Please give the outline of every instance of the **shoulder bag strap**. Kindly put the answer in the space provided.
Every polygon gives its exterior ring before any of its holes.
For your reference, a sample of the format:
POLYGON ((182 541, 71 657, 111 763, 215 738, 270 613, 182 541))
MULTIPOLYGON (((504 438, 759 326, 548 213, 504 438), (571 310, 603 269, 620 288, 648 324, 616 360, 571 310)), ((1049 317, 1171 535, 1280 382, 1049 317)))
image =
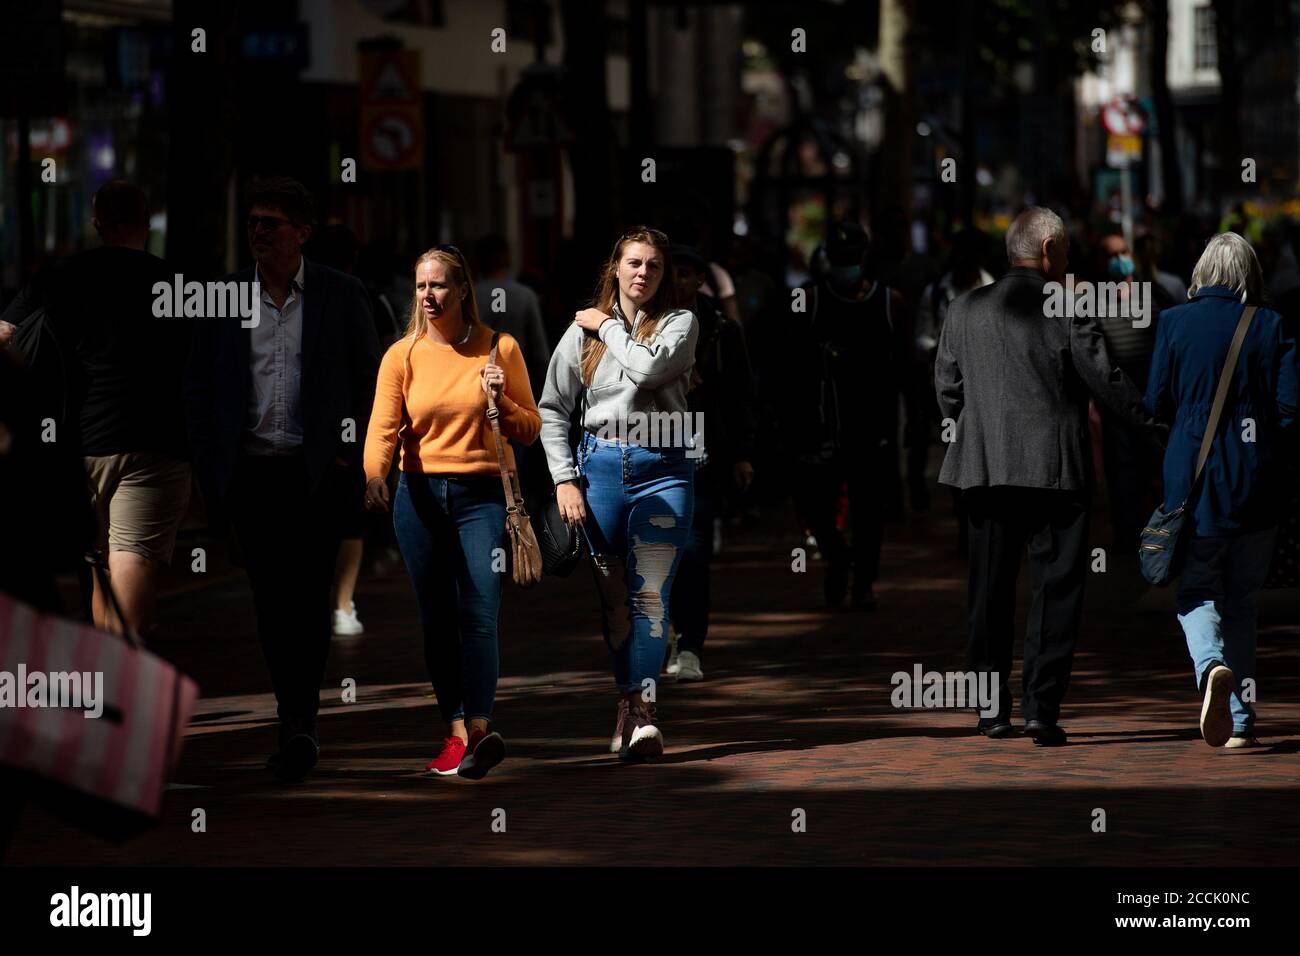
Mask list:
MULTIPOLYGON (((499 411, 490 391, 487 391, 487 417, 491 426, 508 513, 514 513, 519 510, 518 503, 519 496, 514 483, 514 476, 509 470, 499 426, 499 411)), ((488 364, 496 364, 500 332, 493 332, 488 364)))
POLYGON ((1189 500, 1197 488, 1214 439, 1218 431, 1218 427, 1235 371, 1242 345, 1249 326, 1258 307, 1248 305, 1244 310, 1234 333, 1219 381, 1213 404, 1199 452, 1195 474, 1188 493, 1189 500))

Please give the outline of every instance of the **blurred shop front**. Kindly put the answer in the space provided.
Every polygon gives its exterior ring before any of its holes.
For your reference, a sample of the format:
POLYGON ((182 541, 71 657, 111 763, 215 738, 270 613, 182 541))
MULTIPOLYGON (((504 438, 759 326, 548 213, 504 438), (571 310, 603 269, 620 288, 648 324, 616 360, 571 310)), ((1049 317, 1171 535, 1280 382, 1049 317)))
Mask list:
MULTIPOLYGON (((0 258, 6 301, 42 258, 73 253, 94 241, 89 202, 96 188, 112 178, 128 178, 144 184, 156 209, 163 209, 167 147, 165 65, 170 39, 170 3, 161 0, 115 3, 80 3, 72 0, 8 6, 0 57, 0 118, 5 159, 0 177, 0 258)), ((166 222, 159 216, 151 243, 161 253, 166 222)))

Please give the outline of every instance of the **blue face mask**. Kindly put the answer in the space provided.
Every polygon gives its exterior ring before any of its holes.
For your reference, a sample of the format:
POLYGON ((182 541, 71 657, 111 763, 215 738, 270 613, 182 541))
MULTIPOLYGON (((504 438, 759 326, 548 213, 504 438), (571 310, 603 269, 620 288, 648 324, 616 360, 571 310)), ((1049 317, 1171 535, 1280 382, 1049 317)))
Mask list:
POLYGON ((1119 255, 1110 259, 1108 265, 1108 275, 1113 278, 1120 279, 1125 279, 1133 275, 1135 270, 1135 266, 1132 258, 1126 255, 1119 255))
POLYGON ((832 266, 829 271, 829 281, 836 287, 842 289, 850 289, 860 284, 862 279, 862 267, 858 265, 850 266, 832 266))

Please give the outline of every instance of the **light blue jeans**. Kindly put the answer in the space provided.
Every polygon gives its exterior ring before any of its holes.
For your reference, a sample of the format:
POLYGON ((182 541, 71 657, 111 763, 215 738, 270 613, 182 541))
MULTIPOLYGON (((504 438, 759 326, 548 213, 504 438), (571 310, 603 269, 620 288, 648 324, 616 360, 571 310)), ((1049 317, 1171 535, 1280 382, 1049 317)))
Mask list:
POLYGON ((667 643, 670 596, 674 577, 692 525, 694 461, 680 448, 657 449, 619 443, 585 433, 577 454, 588 515, 583 530, 593 558, 593 566, 602 604, 604 637, 611 651, 615 682, 622 693, 644 690, 646 680, 658 681, 667 643))
POLYGON ((1178 619, 1184 631, 1199 689, 1209 666, 1217 660, 1232 669, 1236 682, 1231 698, 1234 736, 1249 736, 1254 732, 1256 692, 1242 693, 1245 686, 1255 689, 1258 592, 1267 576, 1277 530, 1273 528, 1229 537, 1192 537, 1187 542, 1187 552, 1177 595, 1178 619))

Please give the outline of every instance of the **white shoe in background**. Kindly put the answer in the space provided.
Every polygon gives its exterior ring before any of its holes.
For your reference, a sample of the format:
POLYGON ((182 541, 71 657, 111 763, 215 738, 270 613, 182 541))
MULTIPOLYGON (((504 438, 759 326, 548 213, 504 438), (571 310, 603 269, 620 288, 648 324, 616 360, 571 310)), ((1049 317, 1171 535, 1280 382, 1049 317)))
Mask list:
POLYGON ((689 650, 682 650, 678 656, 678 668, 676 675, 678 683, 702 680, 703 674, 700 659, 695 653, 689 650))
POLYGON ((364 633, 364 628, 357 615, 354 601, 350 603, 350 609, 346 611, 335 608, 333 618, 333 634, 340 636, 353 636, 364 633))
POLYGON ((670 631, 669 648, 669 656, 665 671, 666 676, 676 677, 679 672, 679 656, 677 635, 670 631))

